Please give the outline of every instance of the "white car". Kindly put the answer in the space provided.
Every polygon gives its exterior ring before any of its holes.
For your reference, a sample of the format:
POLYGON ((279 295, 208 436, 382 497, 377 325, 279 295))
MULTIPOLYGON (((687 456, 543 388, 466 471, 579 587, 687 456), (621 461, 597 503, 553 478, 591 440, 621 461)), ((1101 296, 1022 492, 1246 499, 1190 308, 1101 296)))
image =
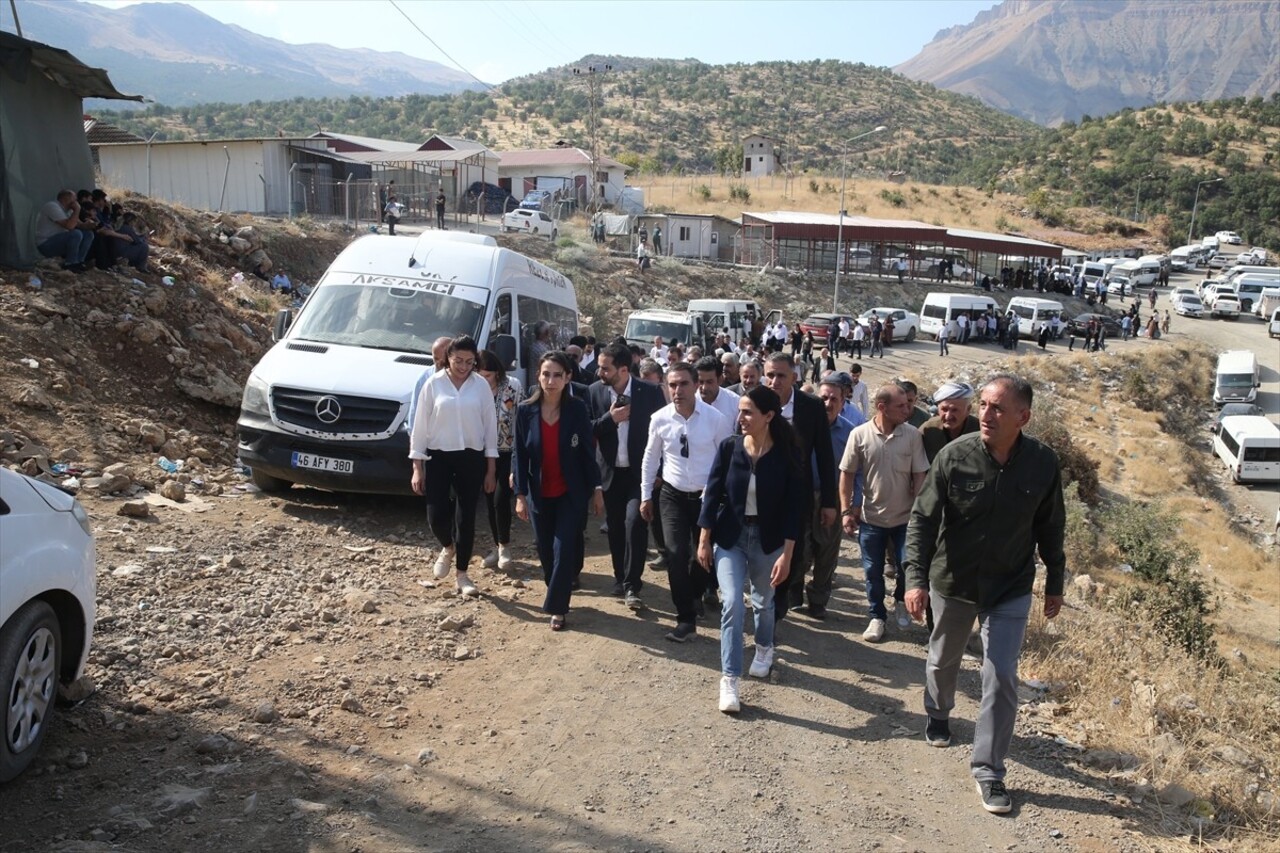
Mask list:
POLYGON ((1199 297, 1191 293, 1181 293, 1171 297, 1172 306, 1175 313, 1182 316, 1194 317, 1198 318, 1202 316, 1203 310, 1203 305, 1199 297))
POLYGON ((37 753, 51 723, 60 682, 69 683, 79 678, 87 659, 95 618, 96 550, 88 516, 77 500, 56 488, 7 469, 0 469, 0 700, 0 784, 13 779, 26 769, 37 753))
POLYGON ((531 235, 547 236, 554 241, 558 235, 558 231, 555 221, 545 211, 519 208, 511 211, 503 216, 502 222, 503 230, 507 232, 516 231, 531 235))
POLYGON ((1242 239, 1235 231, 1218 231, 1215 236, 1220 243, 1226 243, 1234 245, 1241 245, 1242 239))
POLYGON ((919 325, 919 319, 918 314, 901 309, 886 307, 875 307, 867 310, 858 317, 864 326, 868 324, 873 315, 879 316, 882 322, 889 316, 892 316, 894 325, 893 334, 893 340, 904 340, 908 342, 914 341, 918 335, 919 325))
POLYGON ((1215 293, 1209 304, 1211 316, 1227 318, 1237 320, 1240 312, 1240 303, 1238 299, 1232 292, 1215 293))

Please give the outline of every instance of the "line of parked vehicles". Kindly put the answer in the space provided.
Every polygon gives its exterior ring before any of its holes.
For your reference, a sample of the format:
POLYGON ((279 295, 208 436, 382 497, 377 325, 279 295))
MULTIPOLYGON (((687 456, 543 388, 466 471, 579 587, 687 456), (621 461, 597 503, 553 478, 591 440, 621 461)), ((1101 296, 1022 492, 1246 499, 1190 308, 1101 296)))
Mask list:
POLYGON ((1280 482, 1280 427, 1270 421, 1256 401, 1261 378, 1257 356, 1249 350, 1234 350, 1221 353, 1215 371, 1213 401, 1221 408, 1211 427, 1213 435, 1212 446, 1214 454, 1224 463, 1234 482, 1280 482))

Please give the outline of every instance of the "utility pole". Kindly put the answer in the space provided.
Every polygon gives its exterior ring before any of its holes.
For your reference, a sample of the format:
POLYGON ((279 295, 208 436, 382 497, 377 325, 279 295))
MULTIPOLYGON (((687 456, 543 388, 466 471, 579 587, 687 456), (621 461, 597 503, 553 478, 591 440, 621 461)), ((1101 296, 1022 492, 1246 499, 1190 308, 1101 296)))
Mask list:
POLYGON ((590 200, 590 209, 593 214, 599 211, 603 200, 597 192, 599 169, 599 126, 598 105, 602 92, 602 78, 604 74, 613 70, 613 65, 607 64, 591 65, 581 68, 573 68, 573 75, 586 78, 588 90, 588 130, 590 146, 591 173, 590 178, 591 195, 590 200))

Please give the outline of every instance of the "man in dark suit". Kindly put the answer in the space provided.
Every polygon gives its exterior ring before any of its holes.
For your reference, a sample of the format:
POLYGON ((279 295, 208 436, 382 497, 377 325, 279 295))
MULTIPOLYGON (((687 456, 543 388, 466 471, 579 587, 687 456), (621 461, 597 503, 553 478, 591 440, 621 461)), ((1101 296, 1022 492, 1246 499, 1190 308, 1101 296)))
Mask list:
POLYGON ((644 607, 639 595, 648 544, 647 524, 640 514, 641 467, 652 415, 666 404, 661 388, 631 376, 632 353, 625 343, 613 343, 601 352, 597 374, 601 378, 588 388, 604 494, 608 539, 615 579, 613 594, 624 597, 628 607, 637 611, 644 607))
MULTIPOLYGON (((813 501, 819 501, 821 523, 825 526, 835 525, 838 514, 838 480, 828 420, 823 402, 795 387, 795 361, 785 352, 771 354, 765 363, 764 384, 778 394, 782 404, 783 415, 792 424, 799 452, 802 488, 800 515, 800 533, 793 552, 792 565, 804 566, 804 554, 814 513, 813 501), (813 483, 814 460, 817 467, 819 482, 813 483)), ((791 585, 789 576, 775 591, 775 618, 780 621, 791 607, 799 607, 803 602, 803 584, 791 585)))

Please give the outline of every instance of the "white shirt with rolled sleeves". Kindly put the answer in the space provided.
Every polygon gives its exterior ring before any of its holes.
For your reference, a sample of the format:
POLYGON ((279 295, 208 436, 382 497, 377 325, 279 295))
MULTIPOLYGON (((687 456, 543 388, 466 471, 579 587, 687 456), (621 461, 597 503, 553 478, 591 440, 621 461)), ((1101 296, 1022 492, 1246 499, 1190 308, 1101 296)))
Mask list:
POLYGON ((698 492, 705 488, 721 442, 732 434, 731 424, 720 412, 700 399, 696 399, 694 411, 687 420, 677 412, 674 402, 665 406, 652 416, 642 467, 641 488, 641 501, 651 500, 660 465, 663 482, 682 492, 698 492), (687 436, 688 457, 681 454, 681 435, 687 436))
POLYGON ((422 387, 411 424, 409 457, 413 459, 428 459, 427 450, 445 451, 482 450, 487 458, 498 458, 497 418, 493 394, 486 380, 477 373, 471 373, 460 388, 455 387, 446 369, 432 375, 422 387))

